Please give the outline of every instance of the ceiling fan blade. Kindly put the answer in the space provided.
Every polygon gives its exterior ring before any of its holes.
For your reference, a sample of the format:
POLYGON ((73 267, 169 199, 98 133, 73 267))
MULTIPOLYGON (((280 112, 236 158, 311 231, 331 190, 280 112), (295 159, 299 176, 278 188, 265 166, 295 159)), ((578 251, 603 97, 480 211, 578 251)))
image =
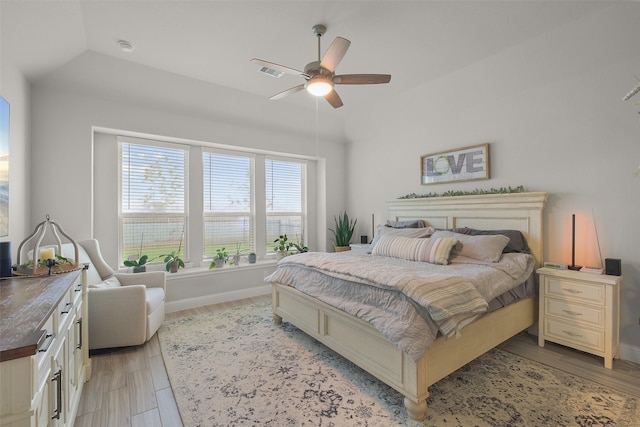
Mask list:
POLYGON ((333 73, 340 62, 346 53, 349 47, 351 42, 344 38, 340 37, 336 37, 327 50, 321 61, 320 66, 324 68, 333 73))
POLYGON ((302 84, 288 89, 284 91, 270 97, 269 99, 272 100, 278 100, 283 98, 287 96, 301 91, 305 89, 305 86, 306 85, 302 84))
POLYGON ((391 75, 385 74, 349 74, 345 75, 338 75, 334 76, 333 81, 336 84, 376 84, 389 83, 391 79, 391 75))
POLYGON ((280 75, 275 74, 269 70, 274 70, 283 73, 295 75, 304 77, 308 77, 306 73, 302 71, 285 66, 255 58, 254 58, 249 61, 260 66, 259 71, 271 75, 275 77, 280 77, 280 75))
POLYGON ((332 90, 326 95, 324 97, 329 103, 331 105, 335 108, 339 108, 344 105, 340 97, 335 90, 332 90))

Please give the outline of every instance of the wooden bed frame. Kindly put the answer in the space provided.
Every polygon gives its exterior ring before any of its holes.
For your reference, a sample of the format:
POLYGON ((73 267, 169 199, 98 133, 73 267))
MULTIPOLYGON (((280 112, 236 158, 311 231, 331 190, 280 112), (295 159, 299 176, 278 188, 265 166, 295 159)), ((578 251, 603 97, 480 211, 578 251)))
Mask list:
MULTIPOLYGON (((293 288, 275 283, 272 288, 274 322, 280 324, 284 319, 373 375, 405 396, 404 403, 410 418, 420 420, 424 418, 427 408, 428 387, 509 338, 534 324, 537 318, 537 298, 529 298, 510 305, 480 318, 464 328, 460 337, 448 339, 439 336, 423 358, 415 362, 404 352, 399 349, 368 323, 328 305, 293 288)), ((547 192, 406 199, 387 201, 387 207, 392 220, 422 219, 435 228, 469 227, 479 229, 519 229, 525 236, 538 264, 543 260, 543 211, 547 198, 547 192)))

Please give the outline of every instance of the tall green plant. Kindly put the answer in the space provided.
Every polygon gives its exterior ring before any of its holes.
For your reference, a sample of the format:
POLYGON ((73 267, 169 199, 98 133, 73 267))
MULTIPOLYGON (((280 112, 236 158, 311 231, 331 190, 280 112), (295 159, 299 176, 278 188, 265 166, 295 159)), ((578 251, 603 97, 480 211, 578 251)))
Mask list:
POLYGON ((350 241, 352 237, 357 221, 357 219, 353 220, 353 219, 350 220, 347 213, 344 212, 338 215, 338 217, 334 216, 335 225, 335 229, 328 228, 333 232, 336 242, 336 246, 349 246, 350 241))

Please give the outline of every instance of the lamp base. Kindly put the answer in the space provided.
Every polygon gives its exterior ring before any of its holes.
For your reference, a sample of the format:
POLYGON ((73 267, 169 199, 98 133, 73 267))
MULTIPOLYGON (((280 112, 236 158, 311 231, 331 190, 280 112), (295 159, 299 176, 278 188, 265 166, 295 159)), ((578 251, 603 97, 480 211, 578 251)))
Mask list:
POLYGON ((578 271, 583 267, 579 265, 569 265, 568 268, 569 270, 573 270, 578 271))

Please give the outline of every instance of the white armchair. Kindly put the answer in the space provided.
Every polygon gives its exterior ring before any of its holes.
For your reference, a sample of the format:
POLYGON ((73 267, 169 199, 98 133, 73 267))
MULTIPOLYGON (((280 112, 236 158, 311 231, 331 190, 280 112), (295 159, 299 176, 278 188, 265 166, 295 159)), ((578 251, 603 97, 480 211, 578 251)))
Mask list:
POLYGON ((79 261, 91 263, 87 274, 88 286, 88 307, 89 349, 96 349, 137 345, 143 344, 153 336, 164 320, 165 310, 166 277, 164 271, 158 271, 139 273, 117 273, 106 263, 101 254, 98 241, 93 239, 79 242, 79 261))

